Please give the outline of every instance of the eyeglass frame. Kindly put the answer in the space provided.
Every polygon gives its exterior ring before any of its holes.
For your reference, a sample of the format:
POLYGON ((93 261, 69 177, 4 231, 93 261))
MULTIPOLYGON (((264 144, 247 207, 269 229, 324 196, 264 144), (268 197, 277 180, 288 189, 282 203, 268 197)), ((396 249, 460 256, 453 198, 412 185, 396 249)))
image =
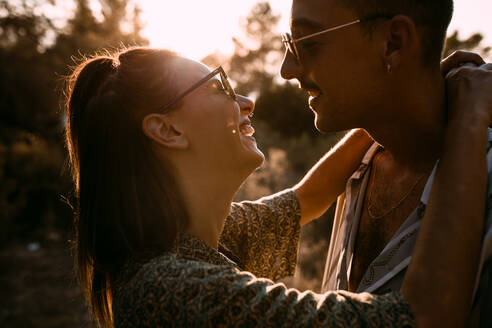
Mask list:
POLYGON ((377 19, 381 18, 390 19, 394 17, 394 15, 388 14, 375 14, 377 15, 372 15, 364 18, 360 18, 350 22, 332 27, 295 39, 292 36, 290 32, 281 33, 282 41, 287 51, 291 53, 295 57, 298 62, 300 62, 300 55, 296 43, 313 37, 350 26, 363 22, 366 22, 373 19, 377 19))
POLYGON ((228 77, 223 68, 219 66, 204 77, 195 83, 193 85, 177 96, 171 101, 165 105, 160 108, 160 111, 167 109, 181 100, 186 96, 195 90, 203 84, 207 82, 215 76, 215 75, 220 74, 220 79, 223 86, 227 94, 232 100, 237 101, 237 95, 229 82, 228 77))

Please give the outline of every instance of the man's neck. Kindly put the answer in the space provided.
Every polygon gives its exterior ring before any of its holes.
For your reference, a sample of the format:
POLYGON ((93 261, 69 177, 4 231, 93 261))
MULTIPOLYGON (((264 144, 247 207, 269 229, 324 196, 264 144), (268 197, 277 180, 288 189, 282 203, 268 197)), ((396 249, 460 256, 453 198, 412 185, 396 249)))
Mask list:
POLYGON ((427 168, 439 158, 442 145, 442 139, 446 125, 446 108, 444 82, 440 75, 433 78, 422 79, 421 83, 413 83, 418 86, 410 90, 406 88, 401 88, 393 93, 393 101, 387 109, 389 113, 396 113, 387 121, 383 121, 381 125, 376 124, 372 127, 367 129, 373 138, 390 152, 395 162, 402 166, 417 170, 427 168))

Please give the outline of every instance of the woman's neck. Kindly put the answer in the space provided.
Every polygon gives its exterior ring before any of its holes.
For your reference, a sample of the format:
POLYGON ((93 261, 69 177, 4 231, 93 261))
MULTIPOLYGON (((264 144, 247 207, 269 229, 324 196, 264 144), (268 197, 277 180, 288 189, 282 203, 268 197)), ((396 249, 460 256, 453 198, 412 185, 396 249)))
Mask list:
POLYGON ((233 177, 226 177, 222 174, 215 175, 210 173, 198 172, 188 173, 182 174, 180 183, 182 192, 190 219, 189 225, 185 232, 198 237, 211 246, 217 249, 219 237, 222 231, 224 222, 229 213, 232 200, 235 193, 245 179, 237 176, 233 177))
POLYGON ((222 231, 224 222, 229 213, 232 200, 232 196, 225 196, 210 190, 202 191, 196 190, 196 193, 191 194, 186 200, 188 210, 190 218, 190 223, 185 232, 200 238, 209 245, 217 249, 219 237, 222 231))

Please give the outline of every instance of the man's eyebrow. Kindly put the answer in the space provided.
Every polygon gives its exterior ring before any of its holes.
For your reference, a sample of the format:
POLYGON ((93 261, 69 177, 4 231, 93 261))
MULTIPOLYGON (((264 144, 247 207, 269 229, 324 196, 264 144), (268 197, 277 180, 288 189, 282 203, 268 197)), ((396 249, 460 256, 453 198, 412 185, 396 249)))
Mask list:
POLYGON ((313 29, 320 29, 324 27, 323 25, 307 18, 298 18, 291 20, 291 29, 294 29, 303 27, 313 29))

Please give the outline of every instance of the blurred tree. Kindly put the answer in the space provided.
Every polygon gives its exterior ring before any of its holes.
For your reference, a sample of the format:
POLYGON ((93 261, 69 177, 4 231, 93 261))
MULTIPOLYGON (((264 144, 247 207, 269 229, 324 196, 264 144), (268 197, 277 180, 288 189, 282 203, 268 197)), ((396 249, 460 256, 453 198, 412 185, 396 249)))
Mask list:
POLYGON ((0 0, 0 12, 4 13, 0 18, 0 61, 9 64, 0 66, 0 120, 0 138, 5 141, 15 136, 14 129, 49 137, 59 138, 59 132, 56 128, 60 122, 58 103, 59 95, 54 91, 59 84, 60 78, 69 72, 69 65, 73 64, 72 56, 94 52, 98 49, 126 45, 148 44, 148 42, 139 35, 142 25, 139 20, 139 8, 130 6, 128 0, 101 0, 103 21, 98 21, 89 7, 89 0, 76 0, 77 7, 72 17, 63 28, 55 27, 51 20, 38 10, 42 3, 23 0, 15 5, 0 0), (54 40, 53 45, 46 47, 46 38, 51 35, 54 40), (127 27, 126 31, 122 30, 123 25, 127 27))
POLYGON ((475 33, 470 36, 466 39, 460 39, 458 31, 455 31, 454 33, 447 37, 443 54, 443 57, 446 57, 452 53, 457 50, 469 50, 476 51, 484 57, 486 57, 489 53, 492 47, 488 46, 480 46, 483 39, 483 35, 479 33, 475 33))
POLYGON ((102 21, 96 18, 89 5, 90 0, 76 0, 77 8, 73 18, 69 20, 67 26, 59 33, 54 46, 47 51, 47 55, 65 59, 55 72, 64 73, 68 72, 67 59, 78 54, 90 54, 103 48, 111 49, 125 46, 138 45, 147 45, 149 41, 140 36, 140 32, 143 26, 140 20, 140 9, 131 2, 127 0, 100 0, 102 21))
POLYGON ((231 77, 237 84, 238 91, 243 94, 249 94, 254 92, 258 92, 263 88, 267 87, 273 83, 273 79, 277 73, 283 51, 283 47, 280 36, 276 33, 276 27, 280 19, 280 15, 273 13, 269 2, 259 2, 253 7, 248 15, 242 22, 242 26, 243 34, 239 37, 233 38, 235 49, 230 61, 230 73, 231 77))
MULTIPOLYGON (((231 78, 237 83, 236 88, 238 92, 256 98, 256 107, 255 118, 266 123, 270 130, 278 131, 283 137, 298 138, 305 134, 311 137, 317 134, 313 124, 314 117, 308 106, 307 95, 295 86, 288 82, 282 81, 278 78, 279 69, 284 50, 280 37, 276 31, 280 16, 273 12, 268 2, 258 2, 242 22, 242 32, 241 36, 234 38, 235 50, 228 63, 231 78)), ((216 65, 221 58, 219 54, 214 54, 205 58, 205 63, 216 65)))
POLYGON ((92 53, 98 49, 120 47, 124 45, 148 44, 139 34, 142 26, 139 19, 139 9, 129 0, 100 0, 101 12, 97 19, 89 4, 92 0, 77 0, 74 12, 65 14, 69 18, 64 26, 57 24, 43 12, 43 6, 50 5, 55 6, 59 0, 41 1, 20 0, 15 2, 0 0, 0 85, 0 244, 20 231, 44 230, 48 226, 67 225, 71 224, 71 214, 68 207, 62 205, 59 198, 72 188, 68 175, 61 173, 64 165, 65 155, 62 135, 63 121, 60 106, 60 88, 64 78, 69 72, 69 66, 74 64, 73 58, 92 53))
POLYGON ((50 94, 46 94, 46 85, 50 84, 50 75, 45 67, 40 49, 42 48, 42 42, 48 31, 53 28, 51 22, 48 18, 36 15, 33 7, 28 6, 26 1, 15 7, 3 1, 0 4, 0 11, 7 14, 0 18, 0 61, 4 64, 0 65, 0 139, 10 144, 12 138, 16 138, 16 131, 40 132, 39 126, 49 126, 53 119, 50 114, 53 110, 49 107, 53 102, 53 98, 50 94))
POLYGON ((297 87, 288 82, 282 84, 274 83, 263 85, 259 92, 256 103, 255 119, 264 121, 272 130, 277 131, 285 137, 299 138, 305 134, 311 137, 315 136, 319 134, 314 126, 314 115, 308 105, 308 97, 306 93, 297 87))

